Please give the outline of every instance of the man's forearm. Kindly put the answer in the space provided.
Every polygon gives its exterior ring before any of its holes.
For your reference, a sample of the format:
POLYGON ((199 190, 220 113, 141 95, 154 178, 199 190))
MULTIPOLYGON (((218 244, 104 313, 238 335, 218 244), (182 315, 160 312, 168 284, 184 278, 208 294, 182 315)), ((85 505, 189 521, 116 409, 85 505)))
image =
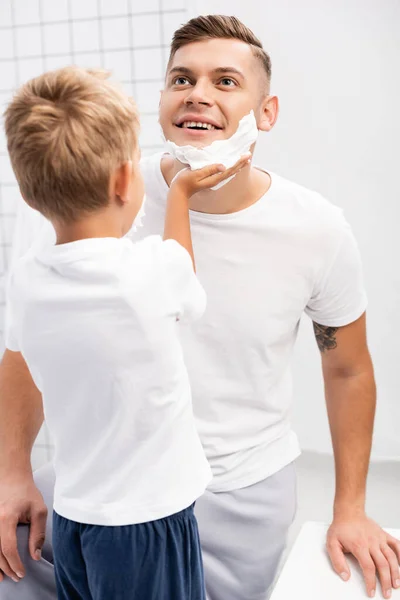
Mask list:
POLYGON ((42 398, 33 381, 22 355, 16 352, 6 351, 0 365, 0 477, 4 477, 12 472, 31 473, 31 466, 30 457, 33 444, 43 422, 43 413, 42 398))
POLYGON ((325 391, 335 460, 336 482, 336 489, 334 509, 335 514, 344 514, 348 511, 365 510, 365 503, 366 483, 371 449, 376 400, 376 390, 372 365, 370 358, 368 357, 363 368, 352 374, 325 374, 325 391))

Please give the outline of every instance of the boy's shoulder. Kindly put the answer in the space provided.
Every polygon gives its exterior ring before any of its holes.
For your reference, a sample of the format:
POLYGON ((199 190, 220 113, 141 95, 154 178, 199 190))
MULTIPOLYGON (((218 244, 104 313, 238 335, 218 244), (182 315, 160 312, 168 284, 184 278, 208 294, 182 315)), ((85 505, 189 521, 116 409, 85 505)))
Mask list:
POLYGON ((114 275, 119 280, 121 284, 125 283, 138 285, 140 280, 142 283, 156 281, 159 277, 163 259, 163 242, 160 235, 150 235, 138 241, 132 239, 130 233, 122 241, 121 250, 118 259, 118 266, 115 270, 114 275))
POLYGON ((153 256, 158 255, 161 250, 163 240, 161 236, 156 234, 147 236, 139 240, 134 240, 134 232, 130 231, 123 240, 124 244, 125 255, 131 259, 136 261, 140 256, 140 259, 145 256, 149 258, 153 256))
POLYGON ((174 239, 169 239, 165 240, 158 234, 149 235, 138 241, 136 241, 128 234, 125 239, 126 258, 130 261, 138 263, 142 266, 149 266, 154 263, 158 263, 163 266, 168 263, 175 261, 179 263, 186 263, 187 261, 191 264, 188 252, 174 239))
POLYGON ((184 280, 191 279, 194 272, 191 258, 186 249, 174 239, 169 239, 165 240, 159 235, 150 235, 139 241, 135 242, 128 238, 125 239, 126 249, 123 260, 121 261, 120 278, 128 283, 141 281, 158 285, 164 281, 175 280, 176 278, 184 280))

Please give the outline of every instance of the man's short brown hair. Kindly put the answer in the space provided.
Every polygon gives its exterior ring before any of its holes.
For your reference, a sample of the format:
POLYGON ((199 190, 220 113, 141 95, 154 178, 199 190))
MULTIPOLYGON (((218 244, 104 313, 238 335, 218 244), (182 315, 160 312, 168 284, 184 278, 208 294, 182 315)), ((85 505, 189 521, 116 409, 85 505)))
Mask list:
POLYGON ((271 77, 271 61, 269 56, 263 48, 261 41, 256 37, 252 31, 237 18, 233 16, 218 15, 197 16, 190 20, 175 32, 172 40, 169 61, 170 63, 178 49, 190 43, 212 39, 236 39, 244 42, 251 46, 254 55, 260 62, 266 73, 268 85, 270 83, 271 77))
POLYGON ((89 212, 106 206, 109 201, 109 182, 112 171, 125 161, 131 160, 137 142, 138 126, 138 116, 134 102, 116 85, 107 80, 109 73, 73 67, 48 72, 29 81, 18 90, 5 112, 5 127, 11 163, 23 196, 28 203, 48 218, 68 222, 74 221, 89 212))

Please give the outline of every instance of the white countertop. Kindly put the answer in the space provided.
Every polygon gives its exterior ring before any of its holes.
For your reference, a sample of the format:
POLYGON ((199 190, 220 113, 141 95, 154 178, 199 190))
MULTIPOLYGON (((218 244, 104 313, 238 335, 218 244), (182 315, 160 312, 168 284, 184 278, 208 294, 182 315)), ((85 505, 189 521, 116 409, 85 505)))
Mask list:
MULTIPOLYGON (((333 570, 325 548, 327 530, 329 526, 323 523, 307 522, 303 526, 285 563, 273 592, 269 600, 364 600, 368 598, 361 570, 353 557, 346 555, 351 571, 351 579, 345 583, 333 570)), ((400 539, 400 529, 385 529, 388 533, 400 539)), ((400 600, 400 589, 392 590, 392 600, 400 600)), ((383 599, 380 588, 380 584, 378 582, 375 599, 383 599)))

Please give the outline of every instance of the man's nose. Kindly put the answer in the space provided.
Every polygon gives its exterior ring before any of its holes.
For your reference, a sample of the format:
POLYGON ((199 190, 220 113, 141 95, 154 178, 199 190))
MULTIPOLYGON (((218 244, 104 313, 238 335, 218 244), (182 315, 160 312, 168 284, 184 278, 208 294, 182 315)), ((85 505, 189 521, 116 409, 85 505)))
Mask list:
POLYGON ((185 99, 185 104, 187 105, 194 104, 198 104, 210 106, 215 102, 212 98, 211 92, 208 87, 203 83, 197 82, 195 86, 189 92, 185 99))

